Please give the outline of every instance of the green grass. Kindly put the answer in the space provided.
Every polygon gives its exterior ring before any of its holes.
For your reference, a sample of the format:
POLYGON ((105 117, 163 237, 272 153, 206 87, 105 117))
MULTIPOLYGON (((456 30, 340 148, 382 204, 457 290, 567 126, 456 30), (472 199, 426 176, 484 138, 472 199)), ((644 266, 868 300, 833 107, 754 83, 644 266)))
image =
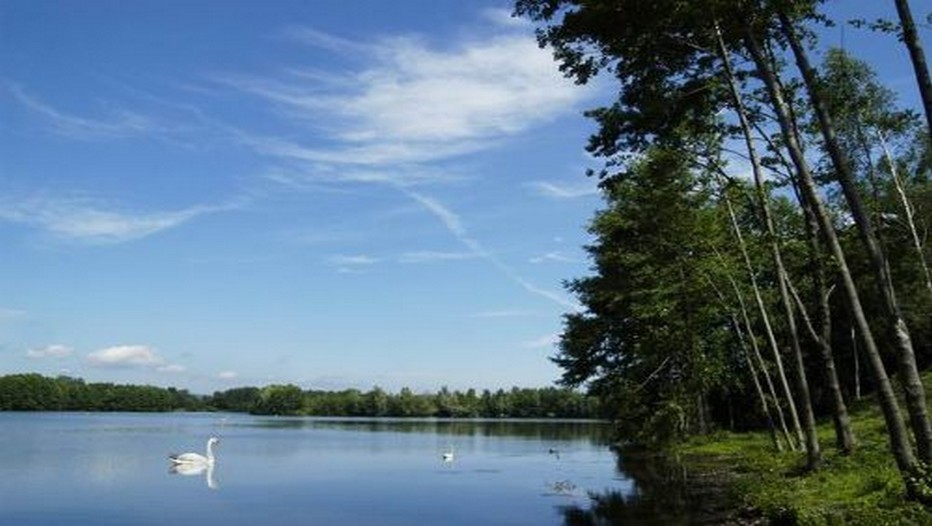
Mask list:
MULTIPOLYGON (((840 455, 834 446, 834 432, 830 420, 819 425, 819 436, 824 458, 824 465, 816 472, 804 473, 805 455, 798 452, 775 453, 768 433, 718 433, 711 436, 696 438, 677 448, 678 452, 696 462, 696 469, 706 469, 711 458, 719 468, 725 466, 734 475, 731 489, 742 503, 759 511, 774 524, 837 525, 932 525, 932 509, 906 500, 904 484, 891 455, 882 415, 873 400, 864 400, 852 409, 852 423, 859 446, 851 456, 840 455)), ((924 376, 925 386, 932 385, 932 373, 924 376)))

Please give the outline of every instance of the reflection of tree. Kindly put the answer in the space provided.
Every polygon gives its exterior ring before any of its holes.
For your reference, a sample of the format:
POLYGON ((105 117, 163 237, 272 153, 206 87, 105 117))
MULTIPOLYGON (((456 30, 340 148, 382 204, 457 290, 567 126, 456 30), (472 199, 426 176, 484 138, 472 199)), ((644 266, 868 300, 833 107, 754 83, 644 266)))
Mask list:
POLYGON ((629 495, 617 490, 589 493, 590 501, 588 509, 577 505, 561 507, 565 526, 596 526, 622 524, 668 525, 703 524, 719 524, 726 522, 731 505, 722 476, 706 473, 689 474, 682 463, 670 458, 653 455, 618 454, 618 471, 624 473, 634 481, 634 489, 629 495))
POLYGON ((358 418, 299 417, 276 417, 249 422, 239 425, 282 428, 298 428, 337 429, 351 431, 406 433, 428 433, 462 436, 499 437, 517 437, 543 441, 588 440, 596 444, 608 444, 612 437, 611 426, 603 422, 554 420, 463 419, 358 418))

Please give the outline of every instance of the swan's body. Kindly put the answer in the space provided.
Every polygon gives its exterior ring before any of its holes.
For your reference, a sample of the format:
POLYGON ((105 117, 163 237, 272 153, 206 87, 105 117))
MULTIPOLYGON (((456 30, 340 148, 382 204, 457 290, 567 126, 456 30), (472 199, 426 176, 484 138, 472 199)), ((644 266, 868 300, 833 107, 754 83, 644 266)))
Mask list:
POLYGON ((202 466, 213 465, 215 459, 213 451, 213 446, 220 441, 217 437, 212 437, 207 441, 206 452, 206 456, 196 453, 173 454, 169 456, 170 461, 176 465, 197 466, 202 466))
POLYGON ((455 457, 453 448, 451 445, 448 450, 442 454, 442 458, 443 462, 453 462, 455 457))

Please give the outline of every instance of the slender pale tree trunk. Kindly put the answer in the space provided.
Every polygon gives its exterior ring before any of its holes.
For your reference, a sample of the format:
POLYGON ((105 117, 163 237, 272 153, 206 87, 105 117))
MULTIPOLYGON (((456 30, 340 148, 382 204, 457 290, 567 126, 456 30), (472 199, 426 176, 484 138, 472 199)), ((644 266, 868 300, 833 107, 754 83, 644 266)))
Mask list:
POLYGON ((854 366, 855 384, 855 399, 859 401, 861 400, 860 363, 858 345, 857 343, 856 330, 852 326, 851 330, 852 350, 854 366))
POLYGON ((778 437, 775 423, 769 408, 766 397, 758 377, 758 373, 751 356, 751 352, 745 338, 745 336, 735 315, 731 313, 731 320, 742 349, 742 352, 749 370, 762 411, 765 416, 769 431, 775 448, 778 452, 782 452, 783 448, 778 437))
MULTIPOLYGON (((796 451, 796 445, 788 429, 785 416, 782 408, 780 404, 778 395, 772 380, 768 372, 766 364, 762 356, 749 314, 748 307, 743 294, 734 278, 729 273, 728 278, 736 297, 754 357, 764 379, 777 416, 781 431, 788 448, 792 451, 796 451)), ((778 447, 778 450, 783 450, 778 447)))
POLYGON ((810 392, 792 304, 787 289, 787 284, 784 278, 786 274, 780 247, 769 205, 759 156, 753 141, 753 135, 740 94, 736 85, 732 68, 717 24, 716 31, 719 55, 722 60, 734 107, 739 119, 752 168, 755 184, 755 195, 766 227, 768 242, 776 271, 779 278, 779 290, 787 325, 792 353, 795 363, 795 379, 805 438, 808 469, 816 469, 821 463, 821 453, 816 428, 816 424, 811 402, 810 392))
POLYGON ((757 369, 751 357, 751 352, 744 333, 736 315, 723 294, 715 284, 711 277, 706 279, 716 294, 723 307, 728 313, 741 348, 742 354, 744 358, 754 385, 761 411, 764 414, 774 447, 778 452, 782 452, 783 448, 777 433, 776 426, 769 408, 766 396, 759 380, 757 369))
POLYGON ((768 343, 771 349, 781 385, 787 399, 787 403, 798 444, 808 446, 799 418, 795 399, 789 386, 782 359, 781 352, 772 327, 769 313, 763 301, 756 279, 754 268, 749 256, 744 238, 738 223, 730 200, 723 186, 722 194, 730 219, 732 228, 745 264, 756 302, 763 321, 768 343))
POLYGON ((885 140, 882 133, 878 131, 877 133, 891 177, 905 213, 913 244, 918 256, 920 264, 924 274, 926 288, 931 295, 932 293, 932 277, 914 219, 914 209, 909 199, 896 169, 896 165, 885 140))
POLYGON ((897 11, 901 22, 902 36, 903 41, 907 48, 912 62, 927 120, 930 140, 932 140, 932 81, 921 42, 919 38, 915 23, 907 0, 895 0, 897 11))
POLYGON ((843 251, 834 229, 831 218, 820 198, 813 178, 793 131, 792 121, 775 73, 771 68, 761 47, 749 27, 746 31, 745 44, 756 66, 758 74, 764 84, 776 115, 787 150, 794 166, 800 187, 812 205, 821 229, 828 243, 842 279, 850 311, 861 335, 878 390, 878 395, 888 431, 891 448, 900 471, 906 476, 915 472, 916 460, 909 442, 907 430, 903 422, 897 400, 866 317, 843 251))
POLYGON ((907 409, 920 460, 932 464, 932 424, 928 417, 924 388, 922 384, 908 327, 901 312, 885 255, 876 236, 876 232, 866 211, 855 183, 855 179, 848 159, 838 143, 832 119, 822 98, 815 72, 792 24, 784 12, 779 12, 782 31, 791 47, 797 66, 803 77, 811 103, 816 115, 824 142, 835 169, 836 179, 840 184, 873 270, 881 296, 881 306, 889 332, 888 337, 895 347, 898 360, 900 379, 904 389, 907 409))

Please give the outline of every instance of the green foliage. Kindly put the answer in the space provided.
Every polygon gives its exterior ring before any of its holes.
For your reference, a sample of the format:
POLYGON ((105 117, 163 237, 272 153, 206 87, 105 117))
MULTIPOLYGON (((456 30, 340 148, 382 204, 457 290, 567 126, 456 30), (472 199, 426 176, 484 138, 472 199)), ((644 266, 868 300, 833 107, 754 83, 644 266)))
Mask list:
POLYGON ((563 370, 562 383, 572 386, 586 384, 594 395, 600 396, 616 421, 624 439, 656 444, 676 439, 691 431, 702 430, 707 395, 725 386, 730 357, 723 340, 726 334, 724 314, 709 282, 722 263, 715 247, 724 234, 720 213, 700 173, 689 168, 687 158, 677 152, 655 149, 605 184, 607 208, 596 215, 589 228, 596 241, 588 249, 595 264, 594 275, 572 281, 569 286, 586 310, 566 315, 559 353, 553 359, 563 370))
POLYGON ((906 478, 907 492, 918 501, 926 504, 932 506, 932 465, 927 464, 922 462, 918 462, 914 470, 906 478))
MULTIPOLYGON (((848 457, 833 450, 826 450, 824 467, 815 473, 802 470, 802 458, 793 452, 775 453, 765 433, 733 433, 721 432, 705 437, 696 437, 676 448, 676 452, 687 459, 698 459, 692 470, 709 469, 701 463, 711 463, 714 469, 728 469, 733 475, 734 493, 740 496, 743 504, 757 510, 772 524, 794 524, 818 526, 839 525, 932 525, 932 506, 911 499, 903 489, 903 480, 888 449, 888 439, 880 410, 872 403, 861 403, 852 413, 852 423, 859 440, 858 449, 848 457)), ((930 469, 922 468, 912 476, 918 491, 928 491, 930 469)), ((831 422, 825 421, 819 427, 819 434, 825 437, 832 435, 831 422)), ((932 372, 923 376, 926 383, 932 382, 932 372)))
POLYGON ((79 411, 137 411, 150 412, 184 410, 196 410, 205 408, 203 399, 182 390, 149 386, 119 385, 108 383, 86 383, 82 380, 68 377, 49 378, 36 374, 18 374, 0 377, 0 410, 29 411, 55 411, 62 410, 79 411))
POLYGON ((272 385, 264 387, 239 387, 217 392, 208 397, 200 397, 172 387, 166 389, 152 386, 117 385, 109 383, 86 383, 80 379, 66 377, 50 378, 35 374, 0 375, 0 410, 37 411, 143 411, 213 410, 262 414, 366 417, 517 418, 563 418, 596 419, 603 417, 598 399, 571 389, 550 387, 533 389, 515 387, 510 390, 484 391, 479 396, 474 389, 454 392, 445 387, 436 393, 414 393, 410 388, 402 388, 398 394, 389 393, 378 387, 364 393, 356 389, 337 391, 305 391, 294 385, 272 385))
POLYGON ((304 397, 301 389, 297 386, 289 384, 290 385, 273 385, 267 386, 261 389, 255 405, 251 411, 257 414, 284 415, 295 415, 303 413, 304 401, 304 397))

